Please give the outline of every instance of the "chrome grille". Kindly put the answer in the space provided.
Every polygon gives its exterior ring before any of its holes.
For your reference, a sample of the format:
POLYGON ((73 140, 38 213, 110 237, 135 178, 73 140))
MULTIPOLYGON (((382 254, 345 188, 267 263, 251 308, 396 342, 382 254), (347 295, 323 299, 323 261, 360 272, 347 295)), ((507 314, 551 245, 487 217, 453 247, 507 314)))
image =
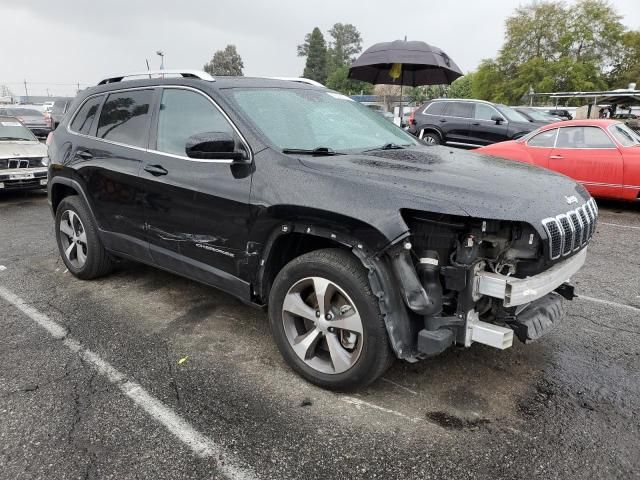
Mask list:
POLYGON ((587 203, 576 209, 552 218, 548 218, 542 221, 543 225, 548 237, 549 247, 549 254, 551 259, 556 259, 562 256, 566 256, 584 246, 590 239, 595 232, 598 212, 596 202, 591 198, 587 203))

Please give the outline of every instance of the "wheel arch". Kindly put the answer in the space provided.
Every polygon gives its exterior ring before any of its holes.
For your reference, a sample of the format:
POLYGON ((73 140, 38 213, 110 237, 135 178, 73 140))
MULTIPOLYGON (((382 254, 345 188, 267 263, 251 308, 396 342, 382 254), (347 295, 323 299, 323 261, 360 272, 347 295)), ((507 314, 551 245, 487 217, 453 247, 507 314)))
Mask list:
POLYGON ((57 209, 62 200, 67 197, 73 195, 77 195, 81 197, 87 207, 92 220, 97 227, 98 225, 98 232, 100 229, 90 203, 84 190, 79 182, 70 178, 57 176, 51 179, 49 185, 49 204, 51 208, 53 216, 55 217, 57 209))
POLYGON ((272 284, 280 270, 290 261, 305 253, 326 248, 337 248, 348 251, 356 257, 366 269, 372 291, 379 300, 380 308, 384 317, 390 344, 398 358, 415 361, 416 353, 414 347, 411 314, 405 306, 404 302, 391 266, 391 260, 386 253, 388 249, 399 244, 410 233, 408 232, 392 241, 386 240, 383 248, 376 248, 375 243, 365 242, 347 232, 337 230, 334 225, 323 224, 317 220, 313 223, 298 220, 292 221, 282 221, 271 234, 265 246, 253 287, 254 302, 262 304, 267 303, 272 284))
POLYGON ((423 125, 416 128, 417 136, 419 138, 422 131, 426 133, 434 133, 438 135, 443 143, 445 140, 445 136, 442 130, 435 126, 426 124, 428 125, 423 125))

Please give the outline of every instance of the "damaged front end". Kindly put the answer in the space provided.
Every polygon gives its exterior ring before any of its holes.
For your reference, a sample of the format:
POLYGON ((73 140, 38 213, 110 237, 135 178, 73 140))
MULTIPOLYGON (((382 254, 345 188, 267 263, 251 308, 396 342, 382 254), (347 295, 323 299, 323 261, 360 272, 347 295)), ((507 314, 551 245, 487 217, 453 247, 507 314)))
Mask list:
POLYGON ((469 346, 473 343, 480 343, 504 350, 512 345, 514 333, 523 343, 530 343, 548 332, 564 318, 564 300, 575 297, 569 280, 585 263, 588 238, 580 238, 578 243, 574 230, 568 255, 561 259, 551 259, 550 239, 544 238, 528 223, 493 220, 483 220, 445 215, 406 211, 403 215, 411 234, 390 247, 381 258, 360 258, 371 273, 372 286, 380 299, 392 345, 398 357, 411 361, 439 354, 454 344, 469 346))

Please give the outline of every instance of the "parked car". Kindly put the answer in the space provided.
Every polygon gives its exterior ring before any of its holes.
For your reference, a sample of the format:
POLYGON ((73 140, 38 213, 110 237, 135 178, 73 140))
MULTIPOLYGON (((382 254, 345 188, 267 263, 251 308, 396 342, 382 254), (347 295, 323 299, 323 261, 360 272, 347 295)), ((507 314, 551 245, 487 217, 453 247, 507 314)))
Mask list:
POLYGON ((51 127, 55 130, 62 120, 73 100, 73 98, 62 98, 64 99, 59 99, 54 102, 51 112, 51 127))
POLYGON ((573 117, 569 111, 564 109, 549 109, 544 111, 550 115, 558 117, 564 120, 571 120, 574 118, 573 117))
POLYGON ((640 119, 637 115, 629 113, 624 113, 620 114, 615 114, 612 119, 623 121, 623 123, 633 130, 640 131, 640 119))
POLYGON ((46 187, 47 181, 47 149, 17 118, 0 116, 0 191, 41 188, 46 187))
POLYGON ((366 385, 382 375, 396 357, 412 362, 441 353, 455 343, 468 346, 475 342, 503 349, 511 346, 514 334, 527 343, 548 331, 563 318, 563 298, 573 298, 573 288, 566 282, 585 262, 587 244, 595 230, 597 207, 585 189, 570 179, 545 170, 459 150, 426 145, 371 110, 345 96, 322 87, 292 81, 258 78, 212 77, 204 72, 164 70, 147 74, 166 77, 134 80, 125 75, 109 78, 82 92, 50 139, 49 196, 60 254, 69 271, 78 278, 91 279, 109 273, 119 257, 140 261, 219 288, 247 303, 266 308, 274 340, 289 365, 306 379, 325 388, 342 389, 366 385), (579 209, 586 218, 573 229, 562 223, 568 211, 579 209))
POLYGON ((613 198, 627 200, 636 200, 640 198, 640 136, 621 122, 614 120, 576 120, 555 123, 544 127, 528 137, 515 141, 496 144, 481 148, 480 152, 543 167, 566 175, 580 182, 594 197, 613 198))
POLYGON ((25 126, 33 132, 37 137, 46 137, 51 130, 50 126, 45 117, 44 113, 34 108, 17 106, 12 106, 10 107, 4 107, 0 108, 0 116, 16 117, 25 126))
POLYGON ((518 138, 534 130, 537 126, 511 108, 503 105, 477 100, 438 99, 427 102, 415 111, 410 118, 409 132, 421 139, 428 144, 444 144, 461 147, 473 148, 497 142, 518 138))
POLYGON ((555 122, 561 118, 549 115, 530 107, 513 107, 514 109, 532 123, 536 124, 540 126, 555 122))

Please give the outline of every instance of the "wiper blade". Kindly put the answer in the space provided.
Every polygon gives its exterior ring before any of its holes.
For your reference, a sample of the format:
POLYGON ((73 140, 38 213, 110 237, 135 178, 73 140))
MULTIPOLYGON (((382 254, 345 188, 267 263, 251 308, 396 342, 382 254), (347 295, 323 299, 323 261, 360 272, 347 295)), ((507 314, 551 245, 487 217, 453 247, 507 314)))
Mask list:
POLYGON ((404 149, 408 146, 410 146, 410 144, 405 144, 401 145, 393 143, 387 143, 379 147, 376 147, 371 149, 365 150, 362 152, 367 152, 379 150, 387 150, 404 149))
POLYGON ((312 149, 287 148, 282 148, 282 152, 286 154, 301 154, 321 156, 325 156, 342 155, 342 153, 336 151, 328 147, 319 147, 312 149))
POLYGON ((22 140, 27 141, 31 139, 28 139, 20 137, 0 137, 0 140, 16 140, 20 141, 22 140))

